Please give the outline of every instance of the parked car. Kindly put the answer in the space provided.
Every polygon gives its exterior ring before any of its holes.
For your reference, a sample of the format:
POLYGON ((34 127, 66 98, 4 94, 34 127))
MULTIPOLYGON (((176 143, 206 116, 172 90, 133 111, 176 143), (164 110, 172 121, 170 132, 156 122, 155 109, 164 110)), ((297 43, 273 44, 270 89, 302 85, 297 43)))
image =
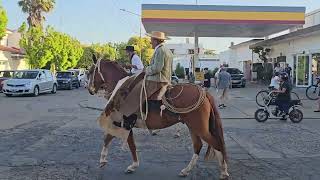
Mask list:
POLYGON ((232 86, 239 86, 244 88, 246 85, 246 80, 243 74, 239 69, 235 68, 227 68, 226 70, 231 76, 232 86))
POLYGON ((24 70, 20 71, 16 71, 14 74, 13 78, 5 81, 3 85, 3 93, 7 96, 9 97, 13 95, 17 95, 32 94, 33 96, 37 96, 41 93, 51 92, 52 94, 56 93, 57 89, 57 83, 52 73, 48 70, 24 70))
POLYGON ((58 84, 58 89, 67 89, 71 90, 73 87, 78 88, 80 87, 80 83, 77 75, 76 72, 72 71, 60 71, 62 72, 57 72, 56 76, 58 84))
POLYGON ((80 83, 80 86, 85 84, 86 78, 86 70, 84 69, 69 69, 69 71, 75 72, 77 76, 80 83))
POLYGON ((13 77, 14 73, 14 71, 10 71, 4 70, 6 71, 0 71, 0 92, 2 92, 3 85, 5 81, 6 80, 11 79, 13 77))

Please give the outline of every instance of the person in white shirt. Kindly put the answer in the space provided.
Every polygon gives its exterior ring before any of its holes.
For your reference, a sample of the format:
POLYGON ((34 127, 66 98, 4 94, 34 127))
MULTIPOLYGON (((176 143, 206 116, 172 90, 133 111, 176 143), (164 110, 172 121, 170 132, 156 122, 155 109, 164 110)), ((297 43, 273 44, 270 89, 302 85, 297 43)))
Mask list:
POLYGON ((125 49, 128 56, 131 62, 131 64, 127 64, 126 67, 126 68, 130 68, 132 74, 136 74, 142 72, 144 68, 144 66, 139 56, 135 53, 134 46, 126 46, 126 49, 125 49))
POLYGON ((274 89, 279 89, 280 85, 279 74, 278 72, 275 72, 271 80, 271 82, 269 86, 270 87, 272 87, 274 89))

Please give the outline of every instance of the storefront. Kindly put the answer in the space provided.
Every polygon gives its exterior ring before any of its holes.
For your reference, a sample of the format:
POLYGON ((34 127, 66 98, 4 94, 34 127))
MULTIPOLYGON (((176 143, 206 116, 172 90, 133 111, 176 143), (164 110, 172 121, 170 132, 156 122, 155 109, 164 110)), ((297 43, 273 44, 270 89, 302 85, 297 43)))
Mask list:
POLYGON ((295 31, 285 35, 279 36, 275 38, 261 41, 249 47, 252 48, 259 46, 272 49, 268 55, 273 64, 279 63, 283 69, 287 63, 292 69, 292 83, 298 87, 306 87, 314 83, 316 77, 320 75, 320 25, 316 25, 311 27, 295 31))

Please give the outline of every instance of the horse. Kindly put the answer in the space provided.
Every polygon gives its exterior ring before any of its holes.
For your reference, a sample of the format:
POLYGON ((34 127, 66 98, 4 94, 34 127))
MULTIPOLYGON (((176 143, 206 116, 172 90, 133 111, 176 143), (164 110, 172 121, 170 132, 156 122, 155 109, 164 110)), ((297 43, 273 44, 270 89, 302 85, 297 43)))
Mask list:
MULTIPOLYGON (((189 163, 185 168, 181 170, 179 176, 185 177, 188 176, 198 161, 200 152, 204 142, 208 144, 208 147, 205 156, 205 160, 210 160, 215 157, 218 161, 220 173, 219 179, 228 179, 229 176, 227 162, 227 156, 223 132, 222 122, 217 108, 215 104, 214 97, 207 92, 206 93, 202 104, 196 109, 190 112, 182 114, 179 114, 179 117, 167 115, 167 114, 160 115, 160 110, 151 110, 149 111, 145 121, 146 125, 149 130, 156 130, 169 127, 181 122, 187 125, 191 136, 194 153, 189 163)), ((125 71, 123 67, 116 62, 108 60, 98 60, 94 55, 93 57, 93 64, 88 73, 88 90, 91 95, 94 95, 102 88, 110 93, 117 86, 118 81, 130 75, 125 71)), ((177 88, 171 88, 170 93, 177 96, 181 94, 176 100, 177 104, 181 104, 194 100, 194 85, 185 85, 183 93, 177 88)), ((133 135, 133 131, 131 128, 127 141, 134 162, 126 168, 126 173, 133 173, 139 166, 139 162, 135 142, 133 135)), ((104 139, 104 144, 100 156, 100 168, 107 164, 107 156, 110 143, 114 137, 106 132, 104 139)))

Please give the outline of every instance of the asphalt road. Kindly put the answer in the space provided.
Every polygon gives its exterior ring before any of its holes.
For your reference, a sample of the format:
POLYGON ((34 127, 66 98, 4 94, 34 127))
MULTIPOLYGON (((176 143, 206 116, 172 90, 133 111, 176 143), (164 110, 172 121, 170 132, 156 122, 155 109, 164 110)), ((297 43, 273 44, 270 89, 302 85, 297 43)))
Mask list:
MULTIPOLYGON (((143 179, 161 180, 168 179, 182 179, 177 175, 187 164, 191 158, 193 152, 190 137, 187 130, 183 124, 176 125, 182 129, 181 138, 173 138, 176 126, 163 130, 156 136, 150 136, 146 130, 134 130, 138 148, 140 161, 140 166, 135 174, 124 174, 126 167, 131 164, 130 152, 121 150, 119 140, 114 141, 108 157, 109 163, 104 169, 98 168, 99 157, 102 144, 103 133, 96 123, 96 119, 101 112, 79 106, 85 102, 96 102, 103 103, 103 101, 89 95, 85 88, 71 91, 60 91, 56 94, 45 94, 38 97, 18 97, 8 98, 0 93, 0 179, 76 179, 86 179, 90 180, 101 179, 111 180, 118 179, 138 180, 143 179)), ((256 89, 252 88, 245 89, 233 89, 231 93, 232 97, 230 105, 227 109, 221 110, 229 159, 229 171, 232 179, 255 180, 273 179, 287 180, 292 179, 311 180, 320 180, 320 119, 314 118, 305 120, 299 124, 294 124, 277 120, 271 120, 261 124, 252 119, 248 118, 254 108, 252 97, 256 89)), ((201 160, 191 174, 186 179, 218 179, 219 175, 217 162, 204 162, 201 154, 201 160)))

